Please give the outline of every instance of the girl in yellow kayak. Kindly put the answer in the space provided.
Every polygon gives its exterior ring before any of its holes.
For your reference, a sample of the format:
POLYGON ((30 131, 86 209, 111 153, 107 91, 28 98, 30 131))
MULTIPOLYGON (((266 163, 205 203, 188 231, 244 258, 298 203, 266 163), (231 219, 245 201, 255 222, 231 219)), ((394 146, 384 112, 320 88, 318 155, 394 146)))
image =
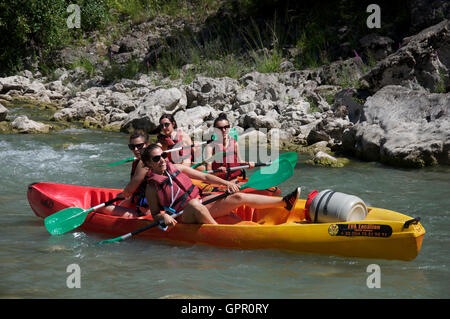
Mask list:
MULTIPOLYGON (((193 143, 189 135, 183 132, 181 128, 177 128, 177 124, 174 118, 171 114, 163 114, 160 118, 159 122, 160 124, 160 132, 157 137, 157 144, 164 150, 168 150, 174 148, 187 146, 191 146, 193 143)), ((190 147, 177 151, 171 152, 168 154, 169 160, 173 163, 180 163, 189 167, 193 161, 195 149, 190 147)))
POLYGON ((194 224, 198 223, 217 224, 214 218, 230 214, 232 210, 242 205, 247 205, 254 208, 284 207, 289 210, 293 208, 300 195, 300 187, 282 198, 278 197, 239 192, 239 187, 234 183, 210 174, 203 173, 184 165, 171 163, 166 155, 158 145, 152 143, 143 151, 142 158, 143 164, 150 169, 146 177, 147 184, 146 191, 146 197, 154 220, 162 222, 168 226, 174 226, 177 222, 194 224), (202 199, 199 188, 193 185, 191 179, 197 179, 209 183, 225 185, 230 195, 222 199, 217 200, 206 205, 202 205, 202 200, 207 200, 217 195, 211 195, 202 199), (183 211, 176 219, 170 216, 173 213, 183 211))
POLYGON ((104 208, 104 212, 111 215, 116 215, 126 217, 133 217, 147 215, 151 214, 145 196, 146 183, 145 178, 148 172, 148 167, 144 166, 141 157, 142 151, 148 146, 149 136, 144 130, 135 130, 130 137, 128 146, 136 158, 132 163, 132 167, 130 175, 130 180, 118 197, 126 198, 117 205, 112 205, 104 208), (136 207, 136 209, 130 207, 136 207))
POLYGON ((215 174, 215 175, 225 180, 234 181, 240 176, 245 177, 245 171, 241 169, 232 170, 233 167, 248 165, 250 169, 255 166, 255 162, 243 162, 240 155, 239 145, 235 139, 229 135, 230 125, 225 113, 221 113, 214 122, 214 129, 216 137, 215 141, 207 145, 205 151, 205 158, 210 158, 219 153, 223 153, 223 157, 216 160, 211 163, 207 163, 206 168, 208 170, 215 170, 220 169, 223 171, 215 174))

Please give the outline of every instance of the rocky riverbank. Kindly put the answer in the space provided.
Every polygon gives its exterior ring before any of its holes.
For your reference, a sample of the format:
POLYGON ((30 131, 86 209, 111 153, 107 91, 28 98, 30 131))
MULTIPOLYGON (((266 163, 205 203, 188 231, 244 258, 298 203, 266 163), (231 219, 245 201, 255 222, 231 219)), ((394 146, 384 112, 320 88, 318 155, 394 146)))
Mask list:
POLYGON ((170 80, 155 72, 139 73, 132 79, 121 79, 104 86, 101 75, 91 78, 86 69, 80 67, 70 70, 59 68, 50 76, 45 77, 39 72, 24 71, 14 76, 0 78, 0 131, 7 133, 43 133, 75 123, 90 128, 128 132, 137 127, 143 127, 151 133, 156 133, 159 117, 164 113, 173 113, 180 127, 197 138, 205 138, 210 134, 213 121, 220 112, 226 112, 232 126, 237 128, 242 137, 259 131, 263 138, 270 141, 272 135, 279 134, 284 149, 304 151, 312 149, 317 156, 310 162, 332 166, 344 163, 323 153, 354 156, 362 160, 377 161, 390 165, 405 167, 421 167, 439 164, 449 165, 450 155, 450 21, 443 21, 403 40, 399 48, 395 48, 392 40, 374 35, 366 37, 362 42, 379 59, 372 66, 366 65, 356 51, 354 57, 312 69, 295 70, 290 60, 283 61, 279 73, 251 72, 237 79, 206 77, 198 73, 189 84, 183 84, 181 80, 170 80), (37 121, 13 112, 19 101, 35 102, 49 114, 48 118, 37 121))

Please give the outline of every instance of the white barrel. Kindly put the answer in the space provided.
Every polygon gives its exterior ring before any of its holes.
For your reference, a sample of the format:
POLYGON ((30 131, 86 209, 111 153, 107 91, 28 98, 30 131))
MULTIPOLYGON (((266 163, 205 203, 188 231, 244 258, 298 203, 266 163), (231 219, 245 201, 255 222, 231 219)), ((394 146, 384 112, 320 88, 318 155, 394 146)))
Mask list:
POLYGON ((328 189, 322 191, 315 196, 311 203, 309 211, 313 222, 318 223, 342 222, 357 221, 364 220, 368 211, 364 202, 358 197, 334 191, 328 189))

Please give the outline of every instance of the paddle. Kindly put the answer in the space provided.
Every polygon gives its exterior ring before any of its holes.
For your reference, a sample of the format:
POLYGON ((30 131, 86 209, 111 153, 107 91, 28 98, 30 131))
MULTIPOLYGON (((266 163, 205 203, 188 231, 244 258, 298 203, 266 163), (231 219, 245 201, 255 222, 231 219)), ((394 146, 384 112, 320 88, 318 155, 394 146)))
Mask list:
POLYGON ((208 140, 210 141, 203 141, 197 144, 198 145, 194 144, 190 145, 181 147, 174 148, 163 151, 163 152, 168 153, 185 149, 191 148, 197 146, 198 146, 212 142, 212 140, 208 140))
POLYGON ((118 200, 124 199, 120 197, 117 197, 88 209, 84 209, 76 207, 70 207, 57 212, 45 218, 44 223, 46 228, 51 235, 57 235, 65 233, 74 229, 81 225, 85 220, 88 214, 98 209, 109 205, 118 200))
MULTIPOLYGON (((196 168, 206 163, 212 162, 217 160, 225 156, 226 152, 222 152, 214 155, 209 158, 204 160, 203 162, 192 165, 191 168, 195 169, 196 168)), ((229 134, 227 134, 235 139, 235 141, 238 141, 239 136, 236 129, 235 128, 231 128, 229 134)), ((213 134, 211 141, 215 141, 217 138, 216 134, 213 134)))
POLYGON ((195 168, 209 162, 212 162, 221 158, 224 156, 225 156, 226 152, 220 152, 222 153, 218 153, 211 157, 203 161, 203 162, 192 165, 191 168, 195 169, 195 168))
MULTIPOLYGON (((256 172, 249 178, 248 182, 240 186, 240 190, 247 188, 252 188, 262 190, 275 186, 283 182, 292 176, 294 171, 290 162, 283 158, 281 158, 274 161, 271 165, 264 167, 256 172)), ((156 221, 152 223, 127 234, 111 239, 104 240, 97 243, 98 244, 117 242, 122 241, 156 226, 160 225, 160 223, 156 221)), ((230 195, 229 193, 223 193, 202 203, 205 205, 230 195)), ((182 214, 184 212, 183 211, 170 215, 174 218, 182 214)))
MULTIPOLYGON (((246 168, 249 168, 250 165, 246 164, 248 165, 237 166, 229 168, 227 168, 227 171, 233 171, 246 168)), ((216 170, 201 171, 204 173, 212 173, 223 172, 223 170, 221 169, 214 169, 216 170)), ((271 165, 271 162, 267 162, 269 163, 256 163, 254 167, 258 167, 271 165)))
MULTIPOLYGON (((163 152, 168 153, 185 149, 191 148, 197 146, 204 145, 202 144, 207 144, 213 141, 214 140, 210 140, 208 141, 204 141, 197 144, 188 145, 188 146, 179 147, 163 151, 163 152)), ((109 167, 114 166, 132 161, 136 159, 136 157, 131 157, 120 161, 109 164, 103 165, 97 165, 97 167, 109 167)))
POLYGON ((127 158, 127 159, 116 162, 110 164, 102 165, 97 165, 97 167, 109 167, 114 166, 125 163, 133 161, 137 158, 134 157, 130 157, 132 158, 127 158))
POLYGON ((280 155, 279 158, 283 158, 288 160, 291 163, 292 167, 295 167, 297 163, 298 157, 296 152, 287 152, 280 155))
MULTIPOLYGON (((279 158, 283 158, 289 161, 290 162, 292 167, 295 167, 297 163, 297 153, 295 152, 287 152, 289 153, 284 153, 279 156, 279 158)), ((238 166, 229 168, 226 170, 231 171, 247 168, 250 166, 248 165, 241 165, 243 166, 238 166)), ((266 163, 256 163, 254 167, 258 167, 271 165, 272 163, 273 162, 268 162, 266 163)), ((204 173, 213 173, 222 172, 222 169, 214 169, 216 170, 202 171, 204 173)))

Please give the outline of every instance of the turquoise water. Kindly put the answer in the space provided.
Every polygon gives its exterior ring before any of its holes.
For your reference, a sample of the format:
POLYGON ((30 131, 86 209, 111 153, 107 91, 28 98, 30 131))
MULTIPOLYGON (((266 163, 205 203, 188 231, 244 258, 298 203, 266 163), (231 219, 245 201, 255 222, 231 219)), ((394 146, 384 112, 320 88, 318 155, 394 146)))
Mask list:
POLYGON ((301 154, 293 178, 280 185, 284 195, 298 185, 303 186, 302 199, 313 189, 321 190, 328 188, 360 197, 370 206, 387 208, 415 217, 420 216, 427 232, 420 254, 411 262, 364 259, 289 253, 270 250, 244 251, 201 246, 180 246, 163 242, 135 239, 109 245, 94 245, 106 236, 76 231, 59 236, 50 236, 45 229, 42 219, 36 217, 29 206, 26 196, 27 186, 34 182, 53 182, 88 186, 122 188, 129 179, 130 163, 103 169, 95 165, 110 163, 133 156, 127 148, 127 135, 79 129, 70 129, 45 135, 0 135, 0 174, 2 181, 0 188, 0 262, 2 269, 0 273, 0 298, 175 298, 200 297, 209 298, 450 298, 449 282, 450 176, 450 168, 440 167, 417 170, 394 169, 375 163, 354 162, 345 168, 334 169, 313 167, 304 164, 306 157, 301 154), (371 264, 379 264, 381 272, 381 287, 369 289, 366 283, 368 276, 367 267, 371 264), (80 288, 67 288, 67 279, 71 273, 65 271, 70 264, 78 264, 81 271, 80 288))

